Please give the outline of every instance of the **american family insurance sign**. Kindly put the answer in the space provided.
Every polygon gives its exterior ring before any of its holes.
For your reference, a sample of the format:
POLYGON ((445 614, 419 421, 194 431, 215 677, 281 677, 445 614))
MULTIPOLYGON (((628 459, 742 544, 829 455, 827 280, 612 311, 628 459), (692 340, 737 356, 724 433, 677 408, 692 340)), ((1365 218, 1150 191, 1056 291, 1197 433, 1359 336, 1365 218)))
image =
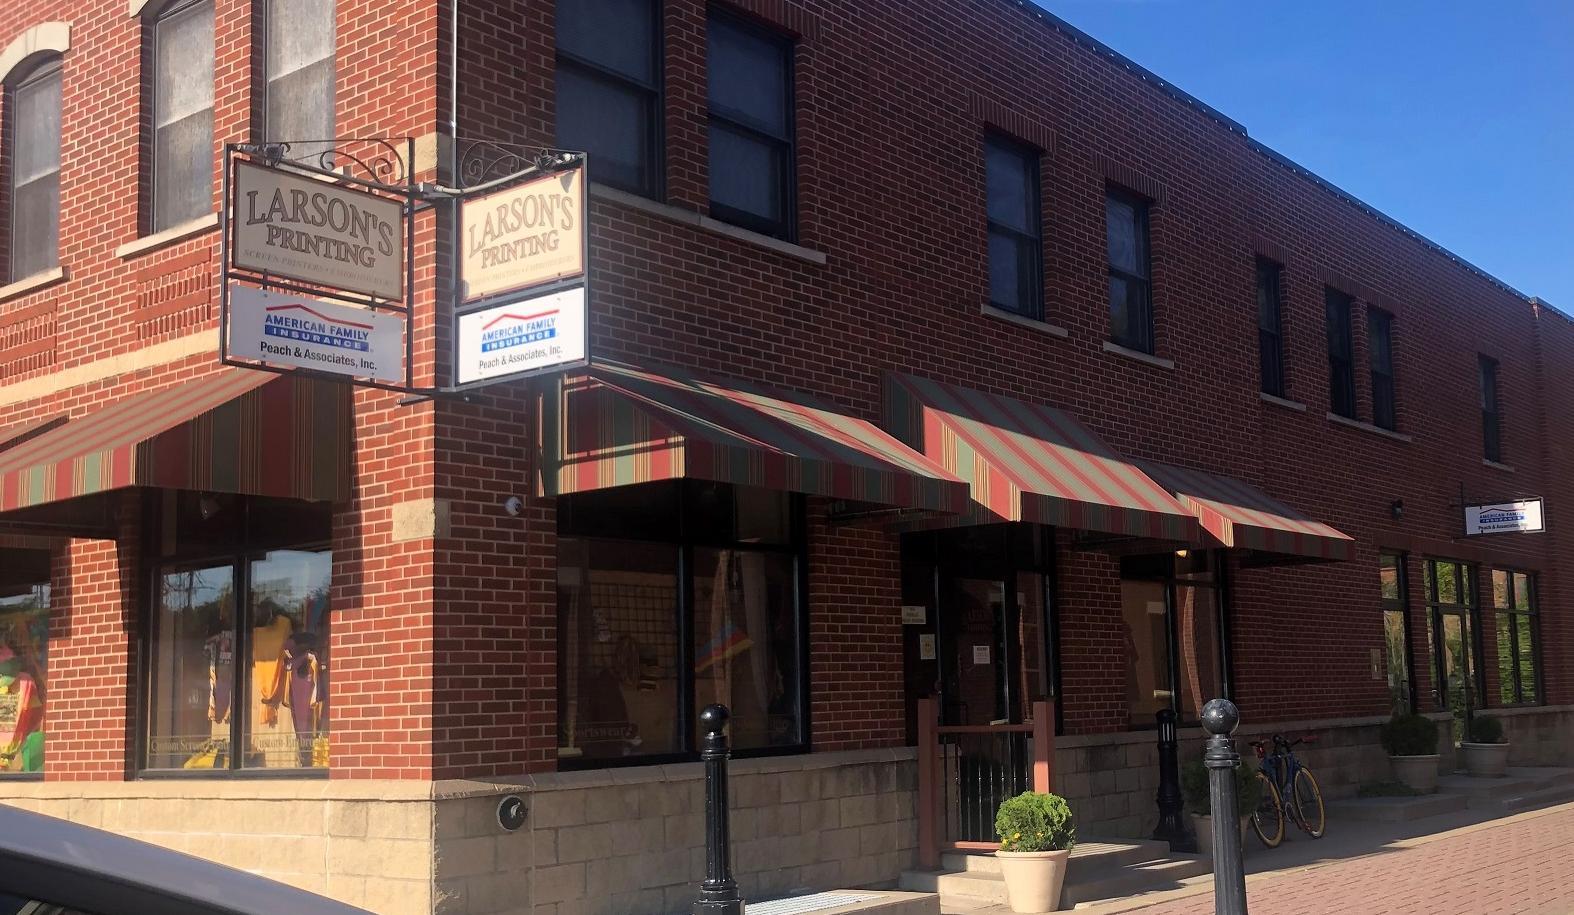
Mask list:
POLYGON ((580 285, 466 313, 459 316, 455 365, 456 379, 459 384, 468 384, 529 372, 538 372, 585 361, 587 354, 587 291, 580 285))
POLYGON ((405 234, 403 207, 399 201, 281 170, 236 162, 231 263, 237 268, 392 301, 402 298, 405 234))
POLYGON ((1467 506, 1465 510, 1466 536, 1499 533, 1531 533, 1544 531, 1543 500, 1538 498, 1487 505, 1467 506))
POLYGON ((567 279, 585 273, 585 170, 581 167, 533 179, 507 189, 464 201, 460 212, 463 231, 460 285, 461 300, 467 302, 567 279))
POLYGON ((228 347, 232 355, 278 365, 284 365, 391 383, 404 382, 403 320, 398 316, 306 297, 234 285, 230 286, 230 315, 228 347))

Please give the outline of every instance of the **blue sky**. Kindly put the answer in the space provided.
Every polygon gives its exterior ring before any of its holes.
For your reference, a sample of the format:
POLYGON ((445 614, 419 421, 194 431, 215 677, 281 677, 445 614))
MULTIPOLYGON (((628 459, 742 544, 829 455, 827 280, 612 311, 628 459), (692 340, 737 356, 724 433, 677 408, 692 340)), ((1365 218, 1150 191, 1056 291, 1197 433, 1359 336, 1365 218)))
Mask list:
POLYGON ((1574 0, 1053 0, 1035 2, 1247 127, 1249 134, 1521 291, 1574 313, 1574 0))

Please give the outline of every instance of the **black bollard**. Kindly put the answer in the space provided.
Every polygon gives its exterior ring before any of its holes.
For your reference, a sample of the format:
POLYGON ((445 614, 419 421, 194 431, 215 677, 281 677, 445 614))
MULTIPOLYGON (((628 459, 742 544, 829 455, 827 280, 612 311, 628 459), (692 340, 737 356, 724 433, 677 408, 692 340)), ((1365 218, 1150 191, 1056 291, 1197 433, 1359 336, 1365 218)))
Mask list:
POLYGON ((1236 771, 1241 761, 1231 738, 1239 723, 1239 711, 1233 703, 1224 699, 1214 699, 1205 704, 1201 716, 1201 724, 1209 736, 1203 758, 1209 773, 1214 855, 1215 915, 1247 915, 1247 906, 1239 818, 1235 815, 1238 808, 1236 771))
POLYGON ((730 856, 730 839, 727 762, 730 755, 725 729, 731 714, 724 705, 714 704, 705 708, 699 717, 703 734, 701 756, 706 768, 706 876, 701 885, 700 893, 692 909, 692 915, 743 915, 744 905, 731 871, 730 856))
POLYGON ((1178 747, 1176 713, 1171 709, 1157 711, 1158 740, 1159 784, 1156 797, 1159 814, 1158 823, 1153 834, 1153 839, 1168 842, 1172 851, 1196 852, 1195 842, 1182 823, 1183 798, 1179 782, 1178 747))

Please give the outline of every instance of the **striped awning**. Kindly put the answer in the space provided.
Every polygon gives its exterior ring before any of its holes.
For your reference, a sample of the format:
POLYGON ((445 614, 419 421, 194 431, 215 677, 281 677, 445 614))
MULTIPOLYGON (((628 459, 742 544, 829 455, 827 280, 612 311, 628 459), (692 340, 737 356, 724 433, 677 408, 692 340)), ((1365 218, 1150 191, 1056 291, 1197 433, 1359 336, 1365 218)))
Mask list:
POLYGON ((0 452, 0 511, 10 511, 138 485, 329 501, 348 497, 351 435, 350 388, 342 383, 242 369, 229 370, 157 391, 132 396, 0 452))
POLYGON ((1271 554, 1323 560, 1348 560, 1353 558, 1354 540, 1329 525, 1315 521, 1272 498, 1258 488, 1236 479, 1154 462, 1139 462, 1144 471, 1170 491, 1197 516, 1204 529, 1224 546, 1271 554))
POLYGON ((972 486, 972 497, 986 520, 1033 522, 1105 534, 1194 543, 1202 542, 1197 519, 1174 497, 1069 414, 1053 408, 908 375, 891 374, 887 379, 885 404, 887 429, 972 486))
POLYGON ((19 422, 0 429, 0 452, 36 437, 57 427, 66 421, 67 417, 63 413, 27 421, 19 422))
POLYGON ((556 400, 559 410, 544 420, 538 488, 544 495, 559 495, 662 480, 690 478, 810 494, 861 503, 955 513, 968 508, 967 485, 901 444, 873 423, 819 405, 802 396, 762 390, 748 383, 702 379, 682 370, 602 363, 560 379, 556 400))

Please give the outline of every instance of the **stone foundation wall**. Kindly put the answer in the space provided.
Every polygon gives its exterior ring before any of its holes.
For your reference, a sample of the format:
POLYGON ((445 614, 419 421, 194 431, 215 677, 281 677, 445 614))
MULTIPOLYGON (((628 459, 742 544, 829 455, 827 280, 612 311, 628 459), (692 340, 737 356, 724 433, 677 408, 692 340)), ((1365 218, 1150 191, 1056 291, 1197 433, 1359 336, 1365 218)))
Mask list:
MULTIPOLYGON (((18 782, 5 784, 4 803, 112 831, 249 871, 386 915, 676 915, 689 912, 705 868, 703 770, 699 763, 539 775, 504 781, 233 781, 173 780, 89 783, 18 782), (529 811, 523 828, 508 833, 497 822, 498 803, 511 793, 522 797, 529 811)), ((893 883, 916 862, 916 759, 911 748, 817 754, 733 762, 730 781, 734 872, 747 900, 788 893, 893 883)))
MULTIPOLYGON (((1063 736, 1056 739, 1054 790, 1066 797, 1077 818, 1079 834, 1091 838, 1147 838, 1157 823, 1158 757, 1156 730, 1092 735, 1063 736)), ((1385 780, 1391 777, 1387 754, 1380 744, 1380 730, 1387 718, 1369 718, 1276 723, 1259 726, 1243 725, 1234 736, 1244 765, 1256 767, 1256 757, 1248 741, 1267 738, 1276 732, 1291 736, 1317 734, 1318 743, 1296 747, 1296 755, 1313 771, 1326 798, 1351 797, 1362 783, 1385 780)), ((1205 735, 1200 727, 1179 729, 1180 763, 1201 757, 1205 735)), ((1453 768, 1451 748, 1443 747, 1440 765, 1446 772, 1453 768)), ((1442 727, 1447 715, 1435 715, 1442 727)))
POLYGON ((1509 761, 1512 766, 1569 766, 1574 758, 1574 705, 1523 708, 1487 709, 1476 713, 1500 719, 1504 727, 1504 735, 1510 742, 1509 761))

